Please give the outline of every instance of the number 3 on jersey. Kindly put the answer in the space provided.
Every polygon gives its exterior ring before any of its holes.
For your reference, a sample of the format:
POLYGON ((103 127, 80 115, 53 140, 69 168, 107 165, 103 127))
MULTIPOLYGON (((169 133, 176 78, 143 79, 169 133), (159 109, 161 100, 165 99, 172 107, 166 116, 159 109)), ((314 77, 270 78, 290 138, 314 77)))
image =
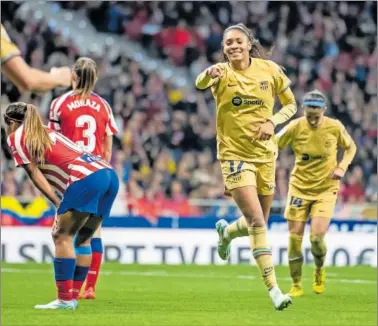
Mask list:
POLYGON ((95 134, 97 127, 96 121, 92 116, 88 115, 82 115, 76 119, 76 127, 86 127, 86 128, 83 132, 83 137, 87 138, 87 145, 84 144, 84 141, 77 141, 76 144, 83 148, 85 151, 89 152, 93 152, 96 146, 96 139, 95 134))

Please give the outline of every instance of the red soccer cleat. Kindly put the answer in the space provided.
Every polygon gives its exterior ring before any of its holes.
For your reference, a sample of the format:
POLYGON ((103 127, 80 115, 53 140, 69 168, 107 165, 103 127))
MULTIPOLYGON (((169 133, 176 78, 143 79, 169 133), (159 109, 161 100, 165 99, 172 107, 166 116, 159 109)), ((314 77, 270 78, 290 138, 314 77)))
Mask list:
POLYGON ((80 294, 79 299, 90 300, 94 300, 95 298, 95 293, 94 288, 90 287, 86 290, 85 290, 80 294))

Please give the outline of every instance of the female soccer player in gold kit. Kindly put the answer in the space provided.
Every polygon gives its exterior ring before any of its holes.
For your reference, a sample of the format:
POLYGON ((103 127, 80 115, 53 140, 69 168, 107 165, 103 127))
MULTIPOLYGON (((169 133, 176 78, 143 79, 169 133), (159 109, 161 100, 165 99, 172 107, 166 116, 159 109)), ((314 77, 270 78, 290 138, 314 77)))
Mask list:
MULTIPOLYGON (((290 119, 296 113, 296 104, 294 96, 289 87, 290 81, 278 65, 267 59, 267 55, 248 29, 242 24, 237 24, 226 29, 223 36, 222 47, 226 62, 214 65, 207 69, 198 76, 196 82, 196 87, 200 89, 211 88, 217 107, 216 119, 217 123, 217 149, 227 193, 231 194, 244 216, 240 221, 246 221, 250 245, 255 259, 276 309, 282 310, 291 303, 290 297, 282 293, 277 284, 270 248, 267 241, 265 220, 269 214, 275 186, 275 162, 277 155, 277 145, 274 128, 290 119), (279 112, 273 115, 275 96, 277 94, 283 107, 279 112)), ((222 221, 216 225, 219 236, 218 252, 222 259, 227 259, 229 255, 229 244, 232 238, 238 235, 238 221, 230 225, 222 221)))
POLYGON ((304 295, 301 280, 301 273, 303 261, 302 250, 302 241, 307 219, 311 218, 310 238, 311 244, 311 249, 316 267, 314 273, 313 291, 318 294, 323 293, 325 286, 325 276, 324 263, 327 251, 324 237, 333 214, 339 187, 339 181, 344 175, 356 152, 356 146, 344 127, 339 121, 323 116, 326 109, 326 98, 320 91, 313 91, 306 94, 303 101, 304 117, 291 121, 278 135, 278 143, 280 148, 291 147, 295 154, 295 165, 290 177, 288 197, 284 216, 288 220, 289 232, 288 256, 290 273, 293 281, 293 285, 289 293, 292 297, 304 295), (344 149, 343 159, 337 163, 337 152, 338 148, 344 149))

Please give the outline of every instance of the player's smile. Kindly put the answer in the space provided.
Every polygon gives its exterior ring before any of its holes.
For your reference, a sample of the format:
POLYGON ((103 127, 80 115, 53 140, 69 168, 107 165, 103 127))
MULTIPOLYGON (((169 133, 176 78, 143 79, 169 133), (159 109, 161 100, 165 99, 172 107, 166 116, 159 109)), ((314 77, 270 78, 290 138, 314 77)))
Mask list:
MULTIPOLYGON (((243 59, 245 55, 245 49, 241 48, 236 48, 238 49, 231 49, 227 50, 227 54, 230 60, 232 61, 236 61, 243 60, 243 59)), ((246 55, 248 56, 248 52, 246 55)))
POLYGON ((231 53, 230 51, 230 56, 234 58, 241 57, 243 55, 242 51, 232 51, 231 53))

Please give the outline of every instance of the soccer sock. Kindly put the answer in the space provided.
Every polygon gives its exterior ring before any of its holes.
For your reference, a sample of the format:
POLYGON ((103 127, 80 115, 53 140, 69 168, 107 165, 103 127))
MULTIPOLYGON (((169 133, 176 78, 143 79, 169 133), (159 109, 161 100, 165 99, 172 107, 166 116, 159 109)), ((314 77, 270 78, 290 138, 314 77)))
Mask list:
POLYGON ((313 235, 310 235, 311 247, 311 251, 313 255, 315 264, 317 269, 320 270, 324 265, 327 249, 324 239, 324 235, 317 236, 313 235))
POLYGON ((86 285, 85 290, 88 290, 91 286, 94 290, 98 279, 100 269, 102 260, 103 250, 102 239, 100 238, 92 238, 91 242, 92 254, 92 259, 91 264, 86 281, 86 285))
POLYGON ((89 270, 89 267, 81 266, 76 265, 75 272, 74 270, 73 287, 73 293, 72 295, 73 299, 77 299, 79 295, 81 288, 85 280, 89 270))
POLYGON ((252 250, 254 258, 256 262, 262 276, 265 284, 269 290, 277 285, 276 277, 272 260, 272 253, 267 241, 267 232, 266 227, 248 227, 248 230, 250 242, 250 246, 252 250))
POLYGON ((75 268, 76 262, 76 258, 54 258, 54 266, 55 278, 57 290, 57 296, 59 300, 70 301, 72 300, 73 279, 75 268))
POLYGON ((241 217, 229 225, 228 225, 226 229, 228 236, 229 239, 231 240, 238 237, 248 236, 248 226, 246 220, 244 216, 241 216, 241 217))
POLYGON ((302 282, 301 280, 302 272, 303 259, 302 248, 302 243, 303 237, 295 234, 290 234, 289 237, 288 251, 288 255, 290 275, 293 281, 293 285, 301 286, 302 282))

